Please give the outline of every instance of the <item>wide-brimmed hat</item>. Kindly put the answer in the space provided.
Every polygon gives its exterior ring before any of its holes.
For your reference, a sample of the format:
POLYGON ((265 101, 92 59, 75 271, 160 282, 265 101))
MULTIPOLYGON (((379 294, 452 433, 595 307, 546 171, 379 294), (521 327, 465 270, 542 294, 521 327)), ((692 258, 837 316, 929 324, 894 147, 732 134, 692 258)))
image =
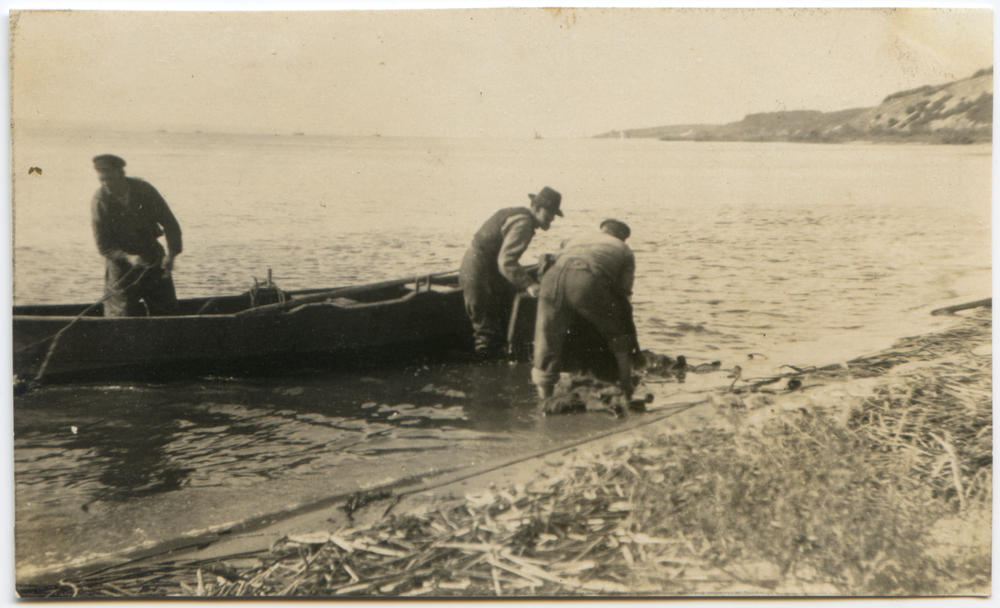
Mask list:
POLYGON ((560 211, 561 194, 553 189, 546 186, 538 194, 529 194, 532 204, 542 208, 548 209, 556 215, 563 217, 565 215, 560 211))
POLYGON ((600 228, 603 229, 607 225, 613 225, 623 236, 623 240, 627 239, 631 233, 630 227, 625 223, 616 219, 610 218, 600 222, 600 228))
POLYGON ((94 168, 99 171, 121 169, 126 166, 126 161, 120 157, 112 154, 103 154, 94 157, 93 160, 94 168))

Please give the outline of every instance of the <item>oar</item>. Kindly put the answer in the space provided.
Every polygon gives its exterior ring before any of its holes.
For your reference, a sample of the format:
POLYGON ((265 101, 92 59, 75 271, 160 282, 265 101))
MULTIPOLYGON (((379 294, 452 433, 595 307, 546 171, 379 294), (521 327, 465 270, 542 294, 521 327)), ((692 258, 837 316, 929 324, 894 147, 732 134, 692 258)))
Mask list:
MULTIPOLYGON (((508 358, 513 359, 515 352, 514 342, 520 305, 522 297, 530 297, 525 293, 517 292, 514 297, 512 306, 512 310, 508 325, 507 338, 507 346, 508 358)), ((541 255, 537 264, 527 267, 529 271, 534 270, 536 279, 540 281, 541 275, 548 266, 551 266, 551 259, 547 260, 546 255, 551 258, 552 254, 545 253, 541 255)))
POLYGON ((339 288, 319 293, 292 299, 287 301, 248 309, 237 313, 236 316, 254 316, 280 313, 306 304, 320 302, 333 298, 347 298, 376 290, 402 286, 426 277, 427 279, 454 274, 457 270, 441 272, 410 278, 391 280, 364 285, 339 288))
POLYGON ((509 360, 514 358, 515 350, 514 341, 517 327, 517 323, 522 294, 519 292, 514 295, 511 312, 508 325, 507 336, 507 352, 509 360))

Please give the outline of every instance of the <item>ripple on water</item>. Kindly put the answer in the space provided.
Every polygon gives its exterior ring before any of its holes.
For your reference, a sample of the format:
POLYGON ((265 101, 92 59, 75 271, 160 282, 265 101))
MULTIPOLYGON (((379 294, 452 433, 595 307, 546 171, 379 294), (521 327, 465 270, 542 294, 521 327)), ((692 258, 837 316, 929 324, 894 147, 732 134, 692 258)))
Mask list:
MULTIPOLYGON (((211 377, 192 385, 130 385, 53 389, 14 400, 17 571, 139 545, 356 489, 387 477, 495 460, 609 427, 605 419, 538 420, 526 367, 503 367, 383 370, 363 378, 331 376, 256 381, 211 377)), ((864 147, 862 155, 850 146, 726 145, 725 162, 737 170, 766 167, 761 180, 746 180, 740 192, 718 190, 718 163, 706 163, 687 146, 627 141, 613 159, 606 156, 605 142, 574 142, 549 159, 523 150, 527 169, 590 167, 594 153, 628 171, 657 176, 666 160, 684 167, 678 187, 693 204, 665 203, 655 184, 628 197, 609 196, 599 211, 582 212, 593 225, 599 215, 650 219, 631 222, 637 243, 636 318, 642 346, 687 355, 691 363, 719 359, 728 367, 752 352, 766 352, 773 363, 827 363, 816 358, 860 354, 874 336, 907 331, 912 319, 901 312, 952 294, 950 280, 971 269, 990 269, 989 150, 942 146, 864 147), (843 195, 844 174, 865 175, 866 201, 843 195), (962 215, 940 202, 941 183, 970 210, 962 215), (724 301, 727 311, 710 317, 708 310, 724 301), (787 359, 804 351, 812 360, 787 359), (866 171, 873 163, 887 170, 866 171)), ((392 279, 426 265, 426 271, 454 269, 481 216, 466 209, 468 180, 399 179, 400 192, 387 192, 386 200, 429 196, 412 190, 415 183, 433 193, 433 210, 371 205, 332 240, 328 222, 315 222, 315 195, 328 190, 327 173, 316 170, 295 201, 279 189, 289 159, 315 167, 359 151, 353 147, 265 149, 252 143, 238 146, 201 182, 188 182, 193 192, 212 192, 218 171, 236 177, 247 158, 265 158, 257 165, 275 173, 256 181, 263 189, 241 197, 227 195, 181 220, 193 248, 177 273, 182 297, 241 293, 273 267, 282 289, 301 289, 392 279), (291 247, 285 238, 259 240, 259 227, 291 222, 299 229, 291 247), (265 214, 246 214, 245 200, 281 200, 284 204, 254 206, 265 214), (406 235, 385 233, 389 225, 406 225, 406 235)), ((20 224, 15 270, 16 303, 96 301, 101 285, 92 242, 80 236, 80 226, 35 228, 20 224)), ((534 240, 528 257, 557 248, 560 240, 584 229, 569 219, 534 240)), ((177 144, 177 156, 164 159, 166 173, 191 176, 184 168, 198 150, 177 144)), ((61 217, 58 203, 76 195, 55 190, 38 200, 44 216, 61 217)), ((476 139, 476 152, 451 158, 511 158, 508 141, 491 151, 476 139)), ((592 180, 581 191, 607 192, 606 172, 577 171, 592 180)), ((89 143, 69 144, 59 137, 53 152, 82 158, 89 143)), ((384 156, 367 151, 364 175, 382 175, 384 156)), ((363 200, 373 185, 361 179, 347 198, 363 200)), ((447 175, 481 175, 481 159, 473 167, 457 166, 447 175)), ((51 180, 45 187, 77 189, 51 180)), ((458 151, 471 143, 447 142, 458 151)), ((423 141, 411 153, 426 155, 423 141)))

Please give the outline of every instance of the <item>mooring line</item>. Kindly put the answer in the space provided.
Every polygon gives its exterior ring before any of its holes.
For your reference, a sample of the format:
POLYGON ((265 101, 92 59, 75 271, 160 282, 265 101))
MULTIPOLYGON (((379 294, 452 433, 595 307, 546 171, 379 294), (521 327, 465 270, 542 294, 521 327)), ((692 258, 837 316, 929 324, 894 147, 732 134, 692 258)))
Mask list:
MULTIPOLYGON (((46 340, 52 340, 45 357, 34 380, 35 383, 40 382, 54 353, 60 339, 63 334, 80 319, 112 296, 115 292, 119 290, 119 285, 132 273, 132 268, 118 281, 96 302, 77 315, 71 322, 57 332, 51 337, 40 341, 31 346, 43 343, 46 340)), ((153 266, 144 266, 143 270, 135 280, 126 287, 120 289, 124 291, 138 284, 153 266)))

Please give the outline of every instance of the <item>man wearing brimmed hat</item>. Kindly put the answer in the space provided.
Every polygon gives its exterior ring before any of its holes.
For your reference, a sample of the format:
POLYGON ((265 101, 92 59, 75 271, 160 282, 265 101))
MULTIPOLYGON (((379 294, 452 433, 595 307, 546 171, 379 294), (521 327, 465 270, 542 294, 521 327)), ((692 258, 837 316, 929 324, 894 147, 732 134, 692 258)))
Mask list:
MULTIPOLYGON (((631 399, 633 365, 639 349, 630 301, 635 274, 635 257, 625 241, 630 235, 630 228, 623 222, 610 218, 600 223, 600 233, 568 239, 563 244, 554 263, 541 280, 535 328, 532 380, 542 399, 550 396, 563 368, 565 343, 568 331, 575 318, 581 318, 594 328, 616 359, 618 383, 627 397, 631 399)), ((575 359, 582 360, 599 353, 573 353, 575 359)))
POLYGON ((177 314, 178 304, 171 274, 174 259, 182 250, 181 228, 165 200, 152 185, 140 179, 125 176, 125 160, 115 155, 103 154, 92 158, 101 186, 94 195, 91 205, 93 228, 98 250, 106 259, 105 289, 110 294, 104 302, 104 315, 111 317, 177 314), (157 239, 165 235, 166 250, 157 239))
POLYGON ((503 347, 503 322, 509 316, 514 294, 524 292, 537 297, 539 285, 519 263, 520 257, 528 247, 537 229, 548 230, 555 216, 564 216, 560 209, 561 194, 546 185, 538 194, 529 194, 530 207, 512 207, 499 210, 475 233, 471 245, 466 252, 460 270, 459 279, 464 295, 466 311, 473 324, 476 354, 485 357, 498 355, 503 347))

